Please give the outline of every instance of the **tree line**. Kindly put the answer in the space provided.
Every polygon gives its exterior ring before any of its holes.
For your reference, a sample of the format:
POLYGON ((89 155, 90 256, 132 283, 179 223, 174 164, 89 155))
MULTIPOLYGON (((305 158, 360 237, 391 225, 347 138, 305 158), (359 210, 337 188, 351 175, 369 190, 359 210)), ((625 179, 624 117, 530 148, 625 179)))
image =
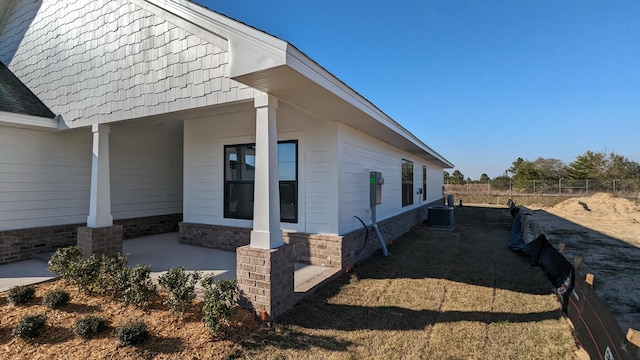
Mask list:
POLYGON ((540 157, 533 161, 527 160, 520 157, 501 175, 492 179, 484 172, 478 180, 467 179, 461 171, 455 169, 452 174, 444 170, 444 184, 481 183, 486 183, 492 180, 496 182, 506 182, 516 187, 524 187, 533 180, 553 180, 557 181, 561 179, 576 180, 623 180, 640 179, 640 164, 621 155, 604 151, 596 152, 589 150, 582 155, 577 156, 575 160, 567 164, 557 159, 540 157))

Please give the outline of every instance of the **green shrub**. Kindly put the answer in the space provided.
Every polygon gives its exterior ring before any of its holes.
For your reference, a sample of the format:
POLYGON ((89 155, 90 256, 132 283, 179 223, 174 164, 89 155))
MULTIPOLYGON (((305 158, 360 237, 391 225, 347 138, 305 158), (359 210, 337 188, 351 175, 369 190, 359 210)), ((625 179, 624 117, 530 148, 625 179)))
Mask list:
POLYGON ((136 265, 135 267, 127 269, 123 283, 126 286, 122 292, 121 298, 124 303, 128 305, 143 305, 149 302, 152 297, 156 294, 156 287, 152 282, 150 277, 151 269, 149 265, 136 265))
POLYGON ((95 288, 96 292, 102 295, 109 295, 115 297, 126 289, 128 276, 128 257, 120 254, 116 256, 111 256, 103 255, 101 259, 101 267, 99 275, 96 281, 95 288))
POLYGON ((14 305, 20 305, 24 304, 28 301, 34 297, 35 292, 35 288, 30 285, 25 285, 21 286, 15 286, 10 288, 8 293, 7 298, 10 303, 14 305))
POLYGON ((66 291, 59 289, 54 289, 56 290, 51 290, 46 293, 43 298, 42 303, 43 305, 47 306, 52 309, 56 309, 64 306, 68 304, 70 300, 70 294, 66 291))
POLYGON ((48 262, 48 270, 65 280, 69 280, 77 263, 83 260, 82 254, 78 247, 74 246, 70 246, 72 247, 58 248, 48 262))
POLYGON ((74 267, 72 263, 72 272, 70 282, 78 287, 79 290, 87 294, 92 294, 96 287, 97 280, 101 272, 101 259, 94 254, 88 258, 78 262, 74 267))
POLYGON ((107 329, 108 323, 103 317, 99 316, 88 315, 84 317, 77 320, 74 327, 73 332, 76 336, 79 336, 88 339, 94 337, 102 332, 107 329))
POLYGON ((199 271, 187 272, 181 267, 176 268, 169 268, 166 273, 159 277, 159 285, 164 289, 169 292, 169 298, 163 303, 166 305, 175 313, 181 313, 191 307, 193 299, 195 298, 195 286, 201 277, 201 273, 199 271))
POLYGON ((209 276, 201 281, 204 291, 203 321, 208 329, 214 334, 219 335, 222 331, 222 325, 228 321, 231 315, 231 310, 233 306, 237 305, 238 295, 239 293, 236 280, 214 280, 214 276, 209 276))
POLYGON ((88 294, 97 293, 101 295, 108 295, 117 300, 121 300, 128 305, 142 305, 148 302, 152 296, 157 293, 150 277, 151 268, 147 265, 138 265, 132 268, 128 267, 128 257, 119 254, 115 257, 104 255, 99 257, 92 255, 84 260, 80 251, 77 247, 59 248, 49 261, 49 269, 70 284, 75 285, 82 291, 88 294))
POLYGON ((35 315, 26 315, 21 318, 18 323, 14 328, 12 332, 12 336, 16 336, 25 339, 33 339, 39 336, 40 333, 45 326, 46 322, 46 316, 42 314, 35 315))
POLYGON ((83 293, 91 294, 94 290, 101 267, 101 259, 93 254, 88 259, 83 259, 81 251, 76 246, 71 247, 59 248, 50 259, 48 269, 52 272, 59 276, 68 283, 77 286, 83 293))
POLYGON ((117 329, 117 336, 120 341, 121 346, 137 345, 142 343, 148 336, 148 330, 146 324, 142 321, 135 321, 128 323, 121 326, 117 329))

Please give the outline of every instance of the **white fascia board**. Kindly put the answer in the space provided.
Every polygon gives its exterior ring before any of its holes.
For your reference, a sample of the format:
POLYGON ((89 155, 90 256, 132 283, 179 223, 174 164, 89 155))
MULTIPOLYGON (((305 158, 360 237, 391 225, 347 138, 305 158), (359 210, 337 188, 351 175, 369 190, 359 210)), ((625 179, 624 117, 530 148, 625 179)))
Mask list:
POLYGON ((285 64, 287 43, 278 38, 191 2, 182 0, 143 0, 152 4, 204 30, 227 40, 230 60, 230 78, 252 73, 283 65, 285 64))
POLYGON ((453 167, 453 164, 425 144, 410 132, 388 116, 372 103, 352 89, 347 85, 293 46, 289 44, 287 48, 287 65, 308 78, 362 111, 370 117, 384 125, 389 129, 402 136, 421 150, 432 156, 446 165, 453 167))
POLYGON ((0 111, 0 126, 4 126, 44 131, 59 130, 60 117, 56 116, 54 119, 27 115, 0 111))

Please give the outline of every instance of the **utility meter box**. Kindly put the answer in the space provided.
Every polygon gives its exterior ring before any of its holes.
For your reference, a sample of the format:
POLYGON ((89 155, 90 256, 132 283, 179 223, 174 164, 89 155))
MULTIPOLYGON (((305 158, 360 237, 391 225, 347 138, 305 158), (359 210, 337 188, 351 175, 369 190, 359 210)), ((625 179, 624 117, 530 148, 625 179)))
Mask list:
POLYGON ((382 176, 381 172, 370 172, 370 206, 374 206, 380 204, 381 204, 382 194, 382 186, 384 183, 384 179, 382 176))

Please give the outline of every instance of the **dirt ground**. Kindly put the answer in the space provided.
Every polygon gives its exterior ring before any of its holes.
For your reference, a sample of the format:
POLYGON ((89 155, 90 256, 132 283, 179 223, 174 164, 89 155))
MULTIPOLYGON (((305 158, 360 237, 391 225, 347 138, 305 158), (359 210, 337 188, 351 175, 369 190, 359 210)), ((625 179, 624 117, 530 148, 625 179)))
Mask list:
POLYGON ((588 197, 571 198, 551 207, 533 208, 535 222, 552 243, 557 244, 561 242, 566 244, 564 254, 570 261, 579 256, 584 257, 579 269, 582 274, 591 273, 595 275, 594 288, 600 297, 608 304, 611 311, 617 318, 624 334, 629 327, 640 329, 640 207, 636 203, 624 198, 613 197, 609 194, 597 193, 588 197))

